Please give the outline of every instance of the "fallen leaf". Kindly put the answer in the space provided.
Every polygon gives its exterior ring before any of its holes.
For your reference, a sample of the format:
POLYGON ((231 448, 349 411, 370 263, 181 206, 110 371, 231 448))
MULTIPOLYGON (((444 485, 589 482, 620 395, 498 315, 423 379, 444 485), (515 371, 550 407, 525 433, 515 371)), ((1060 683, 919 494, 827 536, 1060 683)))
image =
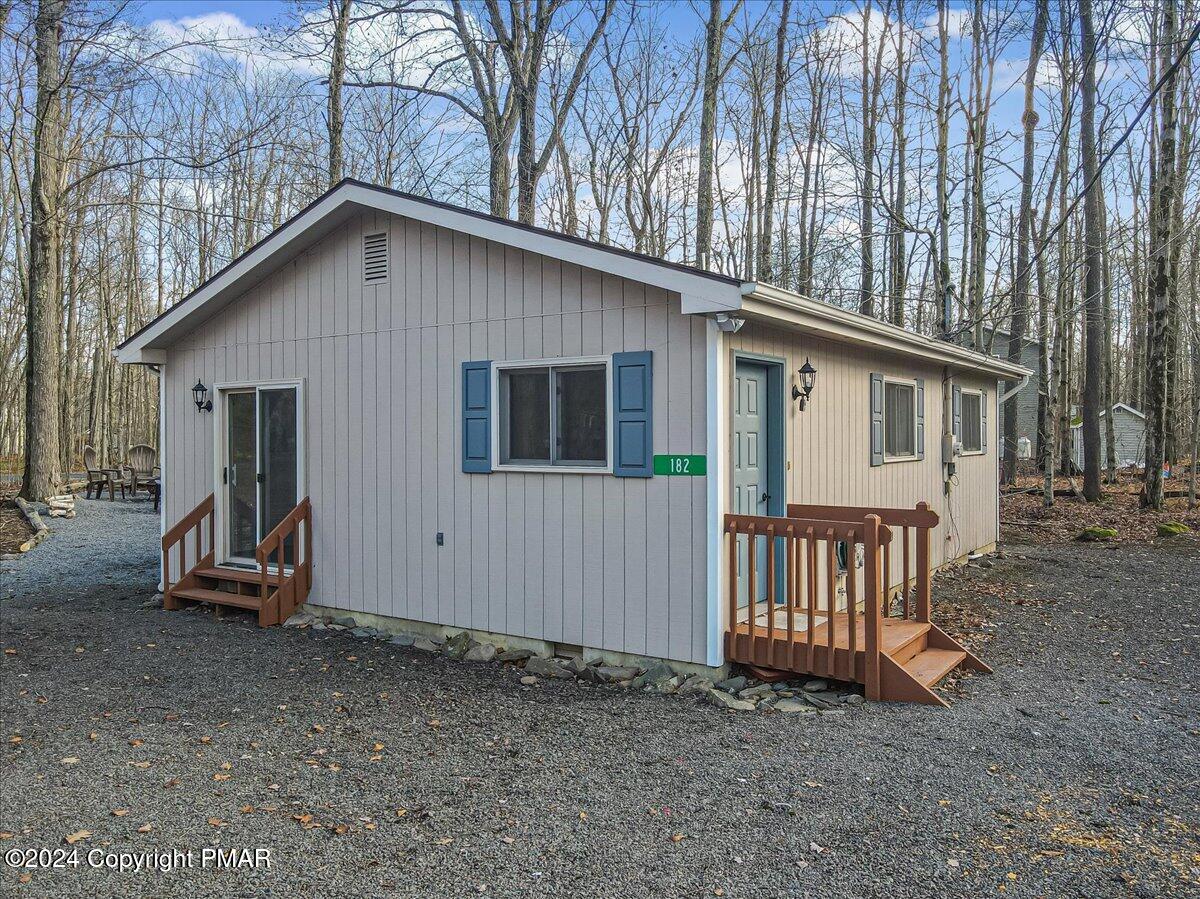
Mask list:
POLYGON ((231 774, 221 773, 216 773, 213 777, 215 781, 224 782, 222 781, 227 781, 231 778, 231 774))
POLYGON ((79 830, 64 837, 65 842, 72 845, 92 836, 92 832, 89 830, 79 830))
POLYGON ((133 767, 141 769, 146 769, 150 767, 150 762, 146 761, 139 761, 130 763, 133 767))
POLYGON ((685 837, 684 833, 676 833, 671 836, 671 841, 675 843, 681 842, 685 837))
POLYGON ((382 743, 376 742, 372 748, 374 752, 378 752, 382 751, 386 746, 382 743))
POLYGON ((18 878, 18 882, 22 884, 27 884, 31 882, 32 878, 32 874, 27 872, 19 875, 18 878))
POLYGON ((88 736, 89 740, 94 741, 98 738, 98 732, 90 732, 88 736))
POLYGON ((220 766, 222 770, 226 770, 227 771, 232 769, 232 763, 226 762, 220 766))
POLYGON ((0 831, 0 840, 6 840, 11 839, 15 836, 15 832, 5 831, 0 831))
POLYGON ((240 812, 244 814, 249 814, 254 812, 254 806, 248 804, 240 807, 240 812))
POLYGON ((208 824, 214 827, 220 827, 227 826, 229 822, 226 822, 216 817, 210 817, 207 821, 208 824))
POLYGON ((136 830, 140 833, 148 833, 152 831, 152 826, 148 823, 141 826, 136 830))
POLYGON ((133 747, 140 747, 145 741, 139 738, 129 740, 129 745, 133 747))
POLYGON ((311 822, 314 817, 310 814, 304 814, 300 815, 293 815, 292 818, 302 824, 307 824, 311 822))
POLYGON ((110 814, 115 817, 123 817, 127 815, 129 810, 127 809, 113 809, 110 814))
POLYGON ((403 817, 407 815, 408 811, 404 808, 400 808, 396 810, 396 817, 403 817))
POLYGON ((7 739, 10 744, 19 744, 23 742, 23 738, 19 735, 14 734, 7 739))
POLYGON ((60 760, 62 764, 76 764, 80 761, 78 757, 72 757, 65 757, 60 760))
POLYGON ((437 845, 444 846, 452 844, 454 841, 454 837, 443 837, 437 841, 437 845))
POLYGON ((203 736, 198 740, 202 744, 211 744, 212 740, 211 736, 203 736))

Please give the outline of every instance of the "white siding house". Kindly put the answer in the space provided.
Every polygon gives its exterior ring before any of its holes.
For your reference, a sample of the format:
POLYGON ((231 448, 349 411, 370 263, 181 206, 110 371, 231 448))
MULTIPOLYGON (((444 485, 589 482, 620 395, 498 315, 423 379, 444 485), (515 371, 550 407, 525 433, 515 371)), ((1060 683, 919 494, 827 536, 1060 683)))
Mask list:
MULTIPOLYGON (((1146 422, 1145 415, 1132 407, 1122 403, 1113 406, 1113 424, 1116 458, 1119 467, 1144 466, 1145 460, 1146 422)), ((1081 470, 1084 464, 1083 453, 1082 424, 1072 424, 1073 447, 1075 463, 1081 470)), ((1106 417, 1109 410, 1100 410, 1101 451, 1100 456, 1102 467, 1107 459, 1107 432, 1106 417)))

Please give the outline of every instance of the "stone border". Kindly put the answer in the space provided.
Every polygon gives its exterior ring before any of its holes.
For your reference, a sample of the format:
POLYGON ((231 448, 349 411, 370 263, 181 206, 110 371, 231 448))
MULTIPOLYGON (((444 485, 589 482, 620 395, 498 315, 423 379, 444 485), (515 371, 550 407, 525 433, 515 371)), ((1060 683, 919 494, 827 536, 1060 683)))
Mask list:
POLYGON ((354 638, 375 640, 432 654, 439 654, 454 660, 478 664, 495 663, 511 665, 522 671, 521 684, 532 687, 542 680, 575 680, 622 689, 702 699, 718 708, 733 711, 769 710, 782 713, 817 714, 839 714, 864 705, 863 695, 852 685, 832 683, 825 679, 804 676, 796 680, 766 683, 741 674, 715 681, 704 673, 679 672, 665 661, 652 661, 645 665, 605 664, 603 660, 586 661, 582 656, 568 658, 545 655, 524 647, 507 647, 477 640, 464 629, 445 637, 419 633, 392 633, 360 622, 354 615, 324 616, 301 610, 293 615, 282 625, 287 628, 342 632, 354 638))

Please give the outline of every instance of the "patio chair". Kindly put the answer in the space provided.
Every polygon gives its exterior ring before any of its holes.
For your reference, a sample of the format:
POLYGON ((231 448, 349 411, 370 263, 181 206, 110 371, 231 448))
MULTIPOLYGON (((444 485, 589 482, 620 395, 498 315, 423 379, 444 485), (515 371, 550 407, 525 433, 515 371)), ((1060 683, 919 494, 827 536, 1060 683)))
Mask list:
POLYGON ((110 494, 110 500, 115 499, 115 491, 118 486, 124 499, 126 495, 127 480, 120 469, 106 468, 101 468, 95 448, 85 444, 83 448, 83 456, 86 475, 85 498, 91 499, 94 490, 95 498, 99 499, 102 489, 107 486, 110 494))
POLYGON ((135 497, 139 488, 149 491, 147 485, 150 480, 157 474, 157 452, 153 447, 143 444, 138 444, 130 447, 124 468, 130 484, 131 495, 135 497))

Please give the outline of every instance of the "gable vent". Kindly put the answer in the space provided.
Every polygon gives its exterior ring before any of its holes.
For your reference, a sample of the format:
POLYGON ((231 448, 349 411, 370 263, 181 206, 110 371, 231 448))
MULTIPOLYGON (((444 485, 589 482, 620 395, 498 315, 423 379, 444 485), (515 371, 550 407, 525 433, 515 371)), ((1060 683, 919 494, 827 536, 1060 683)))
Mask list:
POLYGON ((365 284, 372 284, 386 281, 389 273, 389 262, 388 257, 389 251, 388 236, 386 232, 363 235, 363 279, 365 284))

